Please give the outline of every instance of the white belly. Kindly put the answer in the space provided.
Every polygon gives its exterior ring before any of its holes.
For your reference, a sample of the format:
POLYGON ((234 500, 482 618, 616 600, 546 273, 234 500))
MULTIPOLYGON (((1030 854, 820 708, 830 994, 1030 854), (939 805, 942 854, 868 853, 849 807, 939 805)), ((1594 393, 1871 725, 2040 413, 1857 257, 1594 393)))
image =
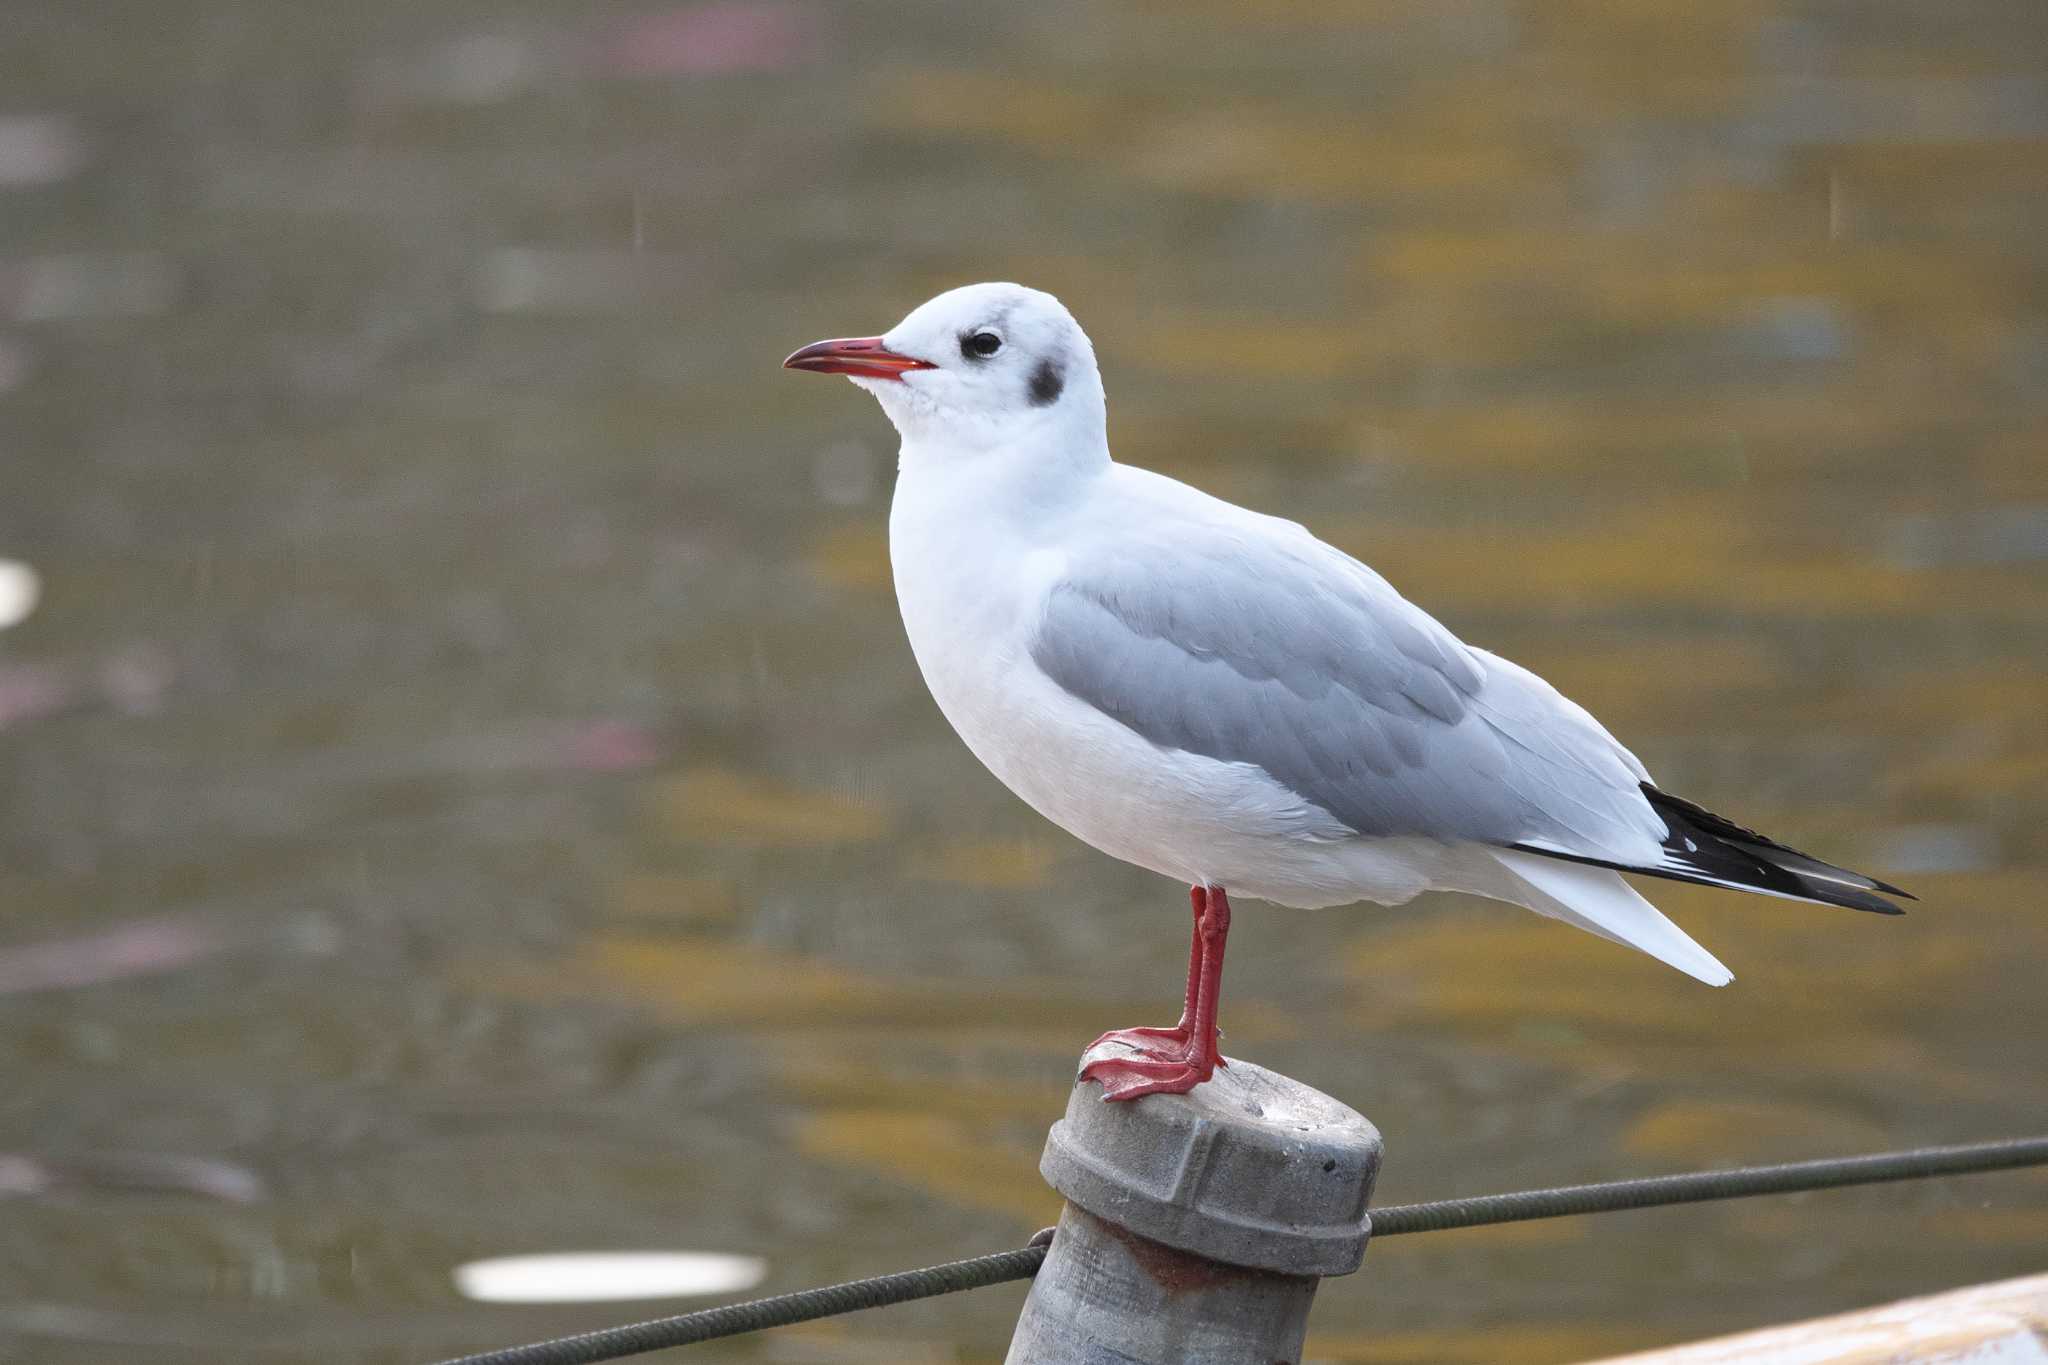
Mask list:
POLYGON ((1042 815, 1103 852, 1186 883, 1211 883, 1248 896, 1297 906, 1404 901, 1431 885, 1445 849, 1431 840, 1359 838, 1320 808, 1305 802, 1256 767, 1159 747, 1064 691, 1040 670, 1028 651, 1045 593, 1061 565, 1045 551, 1024 551, 1009 560, 982 544, 960 554, 940 536, 906 535, 892 521, 892 549, 898 597, 910 642, 930 692, 953 727, 984 766, 1042 815))

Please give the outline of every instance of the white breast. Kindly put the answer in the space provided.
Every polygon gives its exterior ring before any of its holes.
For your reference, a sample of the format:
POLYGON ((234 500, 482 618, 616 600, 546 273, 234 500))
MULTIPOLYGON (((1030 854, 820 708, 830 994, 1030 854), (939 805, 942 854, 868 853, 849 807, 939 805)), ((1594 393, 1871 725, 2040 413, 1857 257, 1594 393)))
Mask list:
POLYGON ((936 703, 969 748, 1004 784, 1048 819, 1106 853, 1187 883, 1212 882, 1252 896, 1298 905, 1408 899, 1427 884, 1434 850, 1406 848, 1408 841, 1361 841, 1326 812, 1308 804, 1255 767, 1162 748, 1058 687, 1031 658, 1030 643, 1065 561, 1058 549, 1060 518, 1086 515, 1085 498, 1065 505, 990 506, 989 490, 1007 482, 983 469, 972 480, 912 466, 900 479, 891 515, 891 558, 898 600, 913 652, 936 703))

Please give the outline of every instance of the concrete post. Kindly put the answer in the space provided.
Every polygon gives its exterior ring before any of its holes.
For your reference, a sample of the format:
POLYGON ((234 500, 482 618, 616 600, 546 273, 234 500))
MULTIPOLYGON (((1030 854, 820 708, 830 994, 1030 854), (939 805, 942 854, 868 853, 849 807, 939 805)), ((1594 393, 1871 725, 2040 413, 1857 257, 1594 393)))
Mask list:
POLYGON ((1360 1265, 1369 1232, 1367 1208, 1381 1158, 1381 1136, 1369 1121, 1325 1094, 1255 1065, 1235 1059, 1188 1095, 1152 1095, 1132 1102, 1104 1103, 1098 1083, 1077 1083, 1064 1118, 1051 1128, 1040 1171, 1067 1200, 1049 1255, 1032 1284, 1006 1361, 1018 1365, 1296 1365, 1319 1278, 1350 1273, 1360 1265))

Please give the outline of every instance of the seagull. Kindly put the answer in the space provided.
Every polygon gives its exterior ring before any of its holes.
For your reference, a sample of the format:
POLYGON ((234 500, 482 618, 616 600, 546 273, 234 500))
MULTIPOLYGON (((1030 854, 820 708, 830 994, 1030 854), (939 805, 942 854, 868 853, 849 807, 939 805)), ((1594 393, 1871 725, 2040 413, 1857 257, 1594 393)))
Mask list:
POLYGON ((1183 1015, 1175 1027, 1115 1029, 1092 1043, 1081 1072, 1114 1101, 1190 1090, 1226 1064, 1217 1047, 1217 1008, 1231 909, 1227 891, 1291 907, 1404 903, 1427 889, 1462 892, 1513 903, 1639 950, 1711 986, 1733 974, 1622 879, 1626 872, 1894 915, 1900 888, 1824 862, 1659 789, 1641 762, 1590 715, 1529 670, 1462 641, 1365 565, 1290 521, 1254 512, 1110 456, 1104 389, 1090 340, 1056 297, 1012 283, 984 283, 947 291, 917 308, 883 336, 821 340, 789 355, 785 368, 844 376, 876 398, 902 438, 888 537, 895 589, 910 646, 936 704, 977 759, 1032 808, 1098 850, 1189 885, 1194 924, 1183 1015))

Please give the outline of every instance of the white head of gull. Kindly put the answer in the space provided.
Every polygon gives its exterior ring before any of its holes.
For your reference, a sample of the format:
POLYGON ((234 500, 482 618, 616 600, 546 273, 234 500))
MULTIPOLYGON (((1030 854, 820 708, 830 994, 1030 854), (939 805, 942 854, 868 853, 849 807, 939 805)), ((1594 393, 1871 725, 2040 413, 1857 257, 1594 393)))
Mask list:
POLYGON ((1812 858, 1657 789, 1642 764, 1590 715, 1526 669, 1462 642, 1367 567, 1294 523, 1241 508, 1109 456, 1103 384, 1089 339, 1057 298, 1012 283, 952 289, 919 307, 883 336, 822 341, 793 353, 786 367, 847 376, 876 397, 903 439, 889 534, 896 591, 910 643, 934 699, 969 748, 1008 787, 1048 819, 1102 851, 1190 885, 1195 925, 1183 1018, 1172 1028, 1114 1030, 1096 1041, 1084 1070, 1111 1100, 1192 1089, 1221 1065, 1214 1026, 1230 909, 1226 891, 1291 906, 1403 902, 1428 889, 1463 891, 1523 906, 1644 952, 1709 985, 1726 985, 1732 973, 1622 880, 1623 871, 1893 914, 1896 888, 1812 858))

